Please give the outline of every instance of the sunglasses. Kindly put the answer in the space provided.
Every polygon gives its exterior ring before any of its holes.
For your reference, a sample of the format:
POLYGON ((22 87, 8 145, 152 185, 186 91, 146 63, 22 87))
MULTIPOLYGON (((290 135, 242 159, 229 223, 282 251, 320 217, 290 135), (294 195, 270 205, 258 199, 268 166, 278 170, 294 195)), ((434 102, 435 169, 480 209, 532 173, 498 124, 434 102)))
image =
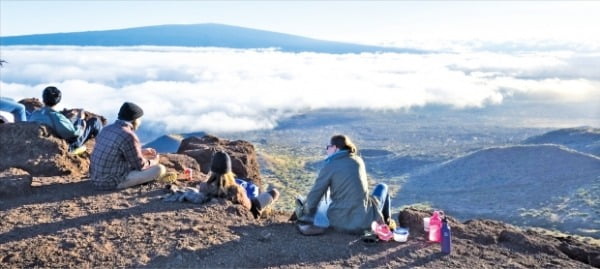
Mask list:
POLYGON ((335 145, 327 145, 326 147, 326 151, 327 150, 335 145))

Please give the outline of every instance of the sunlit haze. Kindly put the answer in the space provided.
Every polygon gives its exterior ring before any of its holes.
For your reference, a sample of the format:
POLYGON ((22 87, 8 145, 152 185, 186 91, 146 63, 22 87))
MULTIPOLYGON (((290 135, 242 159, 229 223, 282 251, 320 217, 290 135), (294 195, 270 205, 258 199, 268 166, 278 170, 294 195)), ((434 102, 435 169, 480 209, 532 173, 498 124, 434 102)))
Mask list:
POLYGON ((245 2, 173 1, 4 1, 0 2, 0 32, 1 36, 114 29, 152 25, 177 24, 219 23, 329 40, 429 50, 425 54, 393 53, 333 54, 319 53, 290 53, 269 49, 248 50, 216 48, 142 47, 2 46, 0 57, 8 62, 0 71, 0 95, 13 98, 39 97, 46 86, 54 85, 63 90, 63 107, 83 107, 113 119, 122 101, 134 101, 146 109, 146 122, 161 127, 167 132, 220 131, 238 131, 274 128, 283 117, 310 110, 328 108, 348 108, 386 110, 403 110, 430 105, 441 105, 456 109, 500 106, 508 100, 516 100, 525 108, 528 103, 588 107, 592 125, 600 122, 600 2, 468 2, 342 1, 245 2))

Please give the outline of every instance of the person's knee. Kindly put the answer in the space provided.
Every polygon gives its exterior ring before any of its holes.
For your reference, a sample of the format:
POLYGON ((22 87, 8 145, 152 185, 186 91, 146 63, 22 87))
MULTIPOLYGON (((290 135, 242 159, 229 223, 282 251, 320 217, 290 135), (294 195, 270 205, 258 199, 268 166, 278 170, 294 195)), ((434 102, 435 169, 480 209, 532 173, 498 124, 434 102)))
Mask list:
POLYGON ((100 119, 96 117, 93 117, 87 121, 87 124, 90 126, 92 126, 92 130, 96 132, 99 132, 102 128, 103 127, 102 123, 100 119))
POLYGON ((166 167, 164 165, 160 164, 156 165, 159 167, 159 176, 161 176, 165 174, 166 174, 166 167))
POLYGON ((15 103, 15 107, 13 111, 13 112, 20 113, 25 113, 26 108, 25 107, 24 105, 19 103, 15 103))
POLYGON ((388 188, 387 184, 383 183, 380 183, 375 186, 373 193, 379 195, 387 194, 388 190, 388 188))
POLYGON ((19 103, 17 103, 15 104, 15 108, 12 112, 15 116, 15 122, 21 121, 25 121, 27 120, 26 109, 24 105, 19 103))
POLYGON ((156 180, 165 175, 167 170, 165 166, 161 164, 157 164, 152 168, 155 169, 154 179, 156 180))

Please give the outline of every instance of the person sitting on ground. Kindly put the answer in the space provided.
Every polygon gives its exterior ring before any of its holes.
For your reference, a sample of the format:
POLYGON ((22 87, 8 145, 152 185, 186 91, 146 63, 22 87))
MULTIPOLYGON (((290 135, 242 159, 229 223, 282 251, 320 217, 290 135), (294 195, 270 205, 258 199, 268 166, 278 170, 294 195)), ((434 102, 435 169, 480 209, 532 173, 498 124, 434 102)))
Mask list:
POLYGON ((258 218, 265 209, 276 201, 280 195, 278 189, 272 189, 267 192, 264 192, 260 194, 255 198, 250 199, 246 189, 236 182, 231 166, 231 158, 225 151, 217 151, 212 155, 211 168, 209 178, 207 181, 199 185, 199 191, 205 194, 208 199, 213 198, 224 198, 236 204, 240 204, 245 208, 251 211, 254 217, 258 218))
POLYGON ((150 148, 142 149, 138 138, 134 131, 139 128, 143 114, 143 110, 136 104, 129 102, 125 102, 121 107, 118 114, 118 119, 112 124, 105 127, 96 138, 95 148, 91 155, 90 166, 90 179, 96 188, 105 190, 112 189, 121 189, 148 182, 155 180, 161 177, 166 173, 166 169, 163 165, 159 164, 159 155, 154 149, 150 148))
POLYGON ((390 215, 390 201, 387 185, 382 183, 375 186, 373 194, 369 195, 366 169, 362 158, 357 155, 357 149, 348 136, 342 135, 333 135, 326 147, 327 156, 324 167, 320 171, 314 184, 303 204, 302 216, 298 216, 300 221, 304 220, 312 224, 298 226, 301 233, 307 235, 312 235, 324 233, 327 227, 331 227, 342 232, 355 233, 360 233, 371 228, 372 221, 377 221, 381 223, 389 221, 390 215), (329 189, 330 195, 329 205, 326 211, 326 216, 317 216, 319 204, 329 189), (318 221, 323 218, 327 221, 318 221))
POLYGON ((27 121, 26 112, 25 106, 9 98, 5 97, 0 97, 0 111, 5 111, 11 113, 13 116, 13 121, 16 122, 23 122, 27 121))
POLYGON ((31 122, 35 122, 47 125, 55 131, 59 137, 67 141, 69 145, 69 151, 73 153, 85 151, 84 144, 87 140, 98 135, 103 126, 101 120, 95 117, 85 120, 85 112, 80 110, 74 123, 61 113, 55 110, 56 105, 61 101, 61 91, 54 86, 50 86, 45 88, 42 95, 43 99, 44 107, 33 112, 28 120, 31 122))

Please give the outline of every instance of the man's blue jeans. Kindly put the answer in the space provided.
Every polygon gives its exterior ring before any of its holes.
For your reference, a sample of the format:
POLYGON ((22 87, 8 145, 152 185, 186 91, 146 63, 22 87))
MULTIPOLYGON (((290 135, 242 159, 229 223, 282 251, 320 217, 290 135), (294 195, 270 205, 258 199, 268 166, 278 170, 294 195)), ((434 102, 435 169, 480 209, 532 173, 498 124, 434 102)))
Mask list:
POLYGON ((391 204, 390 197, 388 193, 388 188, 387 184, 383 183, 378 183, 375 187, 373 191, 372 196, 376 198, 379 202, 378 209, 382 214, 384 218, 384 221, 388 222, 391 215, 391 204))
MULTIPOLYGON (((385 223, 389 221, 391 214, 391 202, 390 197, 388 193, 388 188, 387 184, 383 183, 378 183, 375 187, 373 191, 372 196, 379 201, 378 210, 382 213, 385 223)), ((327 194, 324 199, 319 203, 318 209, 315 215, 313 223, 316 226, 325 228, 329 227, 329 223, 327 215, 327 210, 331 202, 331 200, 327 194)))
POLYGON ((24 105, 14 101, 8 98, 4 97, 0 98, 0 110, 8 112, 14 115, 14 121, 17 122, 22 122, 27 121, 26 116, 26 110, 24 105))
POLYGON ((102 123, 101 123, 100 119, 94 117, 86 121, 86 126, 82 135, 70 141, 70 150, 73 150, 81 146, 90 138, 97 136, 103 127, 102 123))

